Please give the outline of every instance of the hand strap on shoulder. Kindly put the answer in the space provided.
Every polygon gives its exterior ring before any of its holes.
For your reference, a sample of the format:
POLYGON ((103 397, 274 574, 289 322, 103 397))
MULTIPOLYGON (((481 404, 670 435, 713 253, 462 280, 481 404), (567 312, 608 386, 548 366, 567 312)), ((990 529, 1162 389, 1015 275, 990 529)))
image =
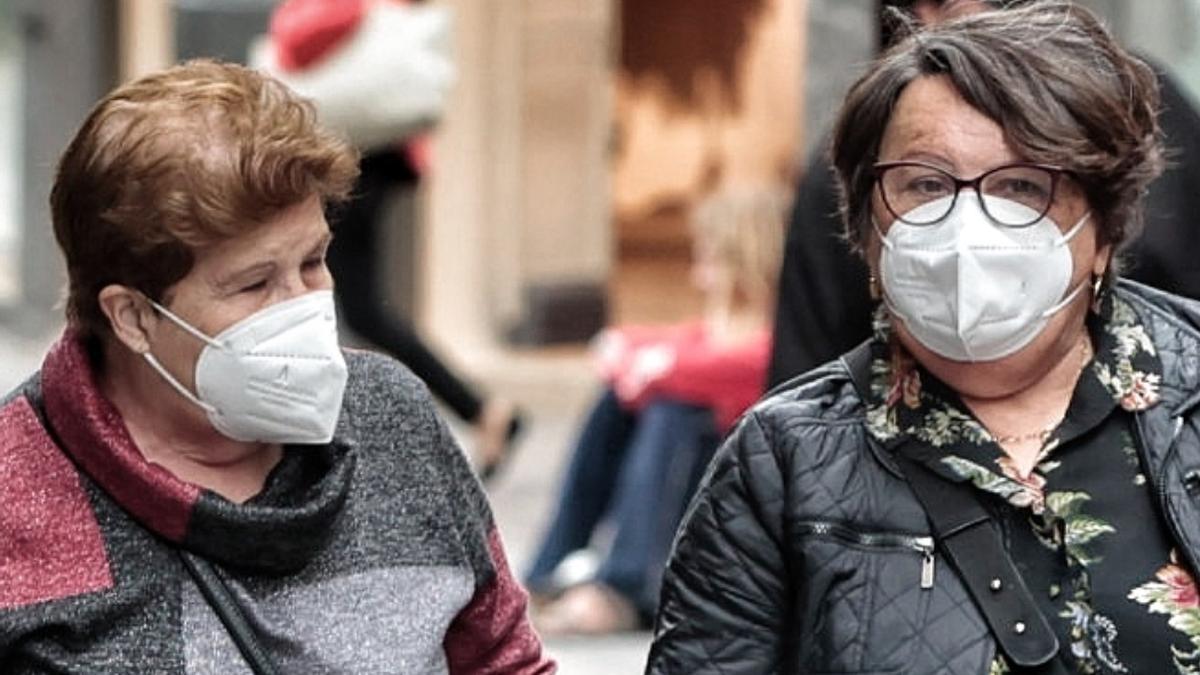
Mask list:
MULTIPOLYGON (((939 476, 918 461, 895 452, 893 456, 929 519, 936 541, 967 590, 988 625, 1002 652, 1012 665, 1030 667, 1049 664, 1051 673, 1065 675, 1067 671, 1057 656, 1059 649, 1057 637, 1042 614, 1011 559, 989 514, 983 507, 974 488, 966 483, 956 483, 939 476)), ((868 340, 841 358, 858 391, 865 401, 870 391, 871 348, 868 340)))

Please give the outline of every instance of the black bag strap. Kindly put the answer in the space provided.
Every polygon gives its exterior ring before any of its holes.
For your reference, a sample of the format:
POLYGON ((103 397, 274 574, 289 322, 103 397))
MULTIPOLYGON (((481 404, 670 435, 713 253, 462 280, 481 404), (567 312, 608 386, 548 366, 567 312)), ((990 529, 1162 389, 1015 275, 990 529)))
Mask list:
POLYGON ((1059 648, 1057 637, 1039 609, 1002 542, 997 529, 975 495, 973 488, 965 483, 955 483, 939 476, 915 460, 896 455, 899 464, 931 523, 935 537, 981 612, 1004 654, 1013 665, 1029 667, 1053 663, 1051 672, 1067 672, 1056 658, 1059 648))
POLYGON ((257 675, 278 675, 279 671, 259 641, 256 635, 224 581, 208 561, 181 549, 177 551, 184 566, 194 579, 201 593, 217 615, 233 640, 253 673, 257 675))
MULTIPOLYGON (((276 675, 280 673, 261 644, 224 581, 208 561, 182 549, 176 549, 185 569, 189 572, 203 596, 217 615, 246 661, 254 675, 276 675)), ((59 448, 65 447, 45 412, 40 385, 36 389, 28 388, 29 381, 21 387, 26 391, 26 397, 30 400, 31 406, 48 435, 59 448)))
MULTIPOLYGON (((1049 666, 1049 673, 1066 675, 1066 668, 1057 657, 1059 646, 1057 637, 1042 614, 1011 559, 989 514, 984 508, 972 486, 943 479, 918 461, 895 452, 893 456, 929 519, 934 537, 983 616, 1004 655, 1010 663, 1020 667, 1049 666)), ((868 340, 842 358, 860 395, 865 399, 870 389, 871 348, 868 340)))

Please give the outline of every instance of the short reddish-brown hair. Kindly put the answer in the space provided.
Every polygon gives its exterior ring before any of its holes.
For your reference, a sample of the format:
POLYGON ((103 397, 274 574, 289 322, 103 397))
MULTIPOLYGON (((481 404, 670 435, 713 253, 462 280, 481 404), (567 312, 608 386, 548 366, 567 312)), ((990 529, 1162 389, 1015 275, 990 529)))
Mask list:
POLYGON ((325 202, 345 199, 358 173, 358 155, 346 141, 317 125, 314 108, 277 81, 247 67, 207 60, 195 60, 158 72, 117 88, 95 106, 61 158, 50 199, 55 236, 66 259, 69 281, 66 305, 68 319, 87 337, 105 337, 110 329, 98 303, 98 294, 106 285, 119 284, 136 288, 155 300, 191 270, 196 251, 248 231, 279 212, 317 194, 325 202))

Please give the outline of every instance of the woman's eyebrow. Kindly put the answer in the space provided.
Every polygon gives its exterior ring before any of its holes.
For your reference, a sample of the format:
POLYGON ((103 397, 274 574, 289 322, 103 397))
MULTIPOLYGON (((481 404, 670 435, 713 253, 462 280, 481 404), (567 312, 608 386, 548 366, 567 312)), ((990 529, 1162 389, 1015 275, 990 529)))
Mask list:
POLYGON ((214 279, 213 286, 222 291, 232 289, 245 282, 248 278, 255 277, 261 274, 268 274, 273 271, 276 265, 274 261, 260 261, 219 276, 214 279))

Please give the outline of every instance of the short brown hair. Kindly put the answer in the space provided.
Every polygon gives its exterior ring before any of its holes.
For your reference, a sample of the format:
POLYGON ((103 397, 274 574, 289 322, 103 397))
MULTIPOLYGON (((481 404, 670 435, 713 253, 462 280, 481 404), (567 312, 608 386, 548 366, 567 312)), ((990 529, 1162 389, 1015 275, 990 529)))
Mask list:
POLYGON ((1157 116, 1159 101, 1157 77, 1145 63, 1125 52, 1091 12, 1068 1, 1034 1, 1020 8, 979 13, 928 28, 909 27, 910 34, 885 53, 851 89, 840 112, 831 150, 841 189, 841 208, 849 239, 860 250, 871 227, 870 198, 875 179, 873 165, 896 102, 907 85, 921 76, 945 76, 967 103, 999 124, 1012 148, 1027 161, 1056 165, 1069 170, 1082 186, 1098 225, 1100 241, 1118 246, 1129 239, 1141 223, 1141 199, 1149 183, 1162 171, 1163 159, 1157 116))
POLYGON ((196 59, 118 87, 95 106, 61 158, 50 199, 55 236, 65 256, 68 271, 67 318, 87 337, 103 337, 110 329, 98 303, 98 292, 111 283, 135 287, 155 300, 191 270, 195 251, 246 232, 284 209, 317 195, 327 202, 346 198, 357 175, 357 154, 344 140, 318 127, 313 105, 296 97, 283 84, 243 66, 196 59))

